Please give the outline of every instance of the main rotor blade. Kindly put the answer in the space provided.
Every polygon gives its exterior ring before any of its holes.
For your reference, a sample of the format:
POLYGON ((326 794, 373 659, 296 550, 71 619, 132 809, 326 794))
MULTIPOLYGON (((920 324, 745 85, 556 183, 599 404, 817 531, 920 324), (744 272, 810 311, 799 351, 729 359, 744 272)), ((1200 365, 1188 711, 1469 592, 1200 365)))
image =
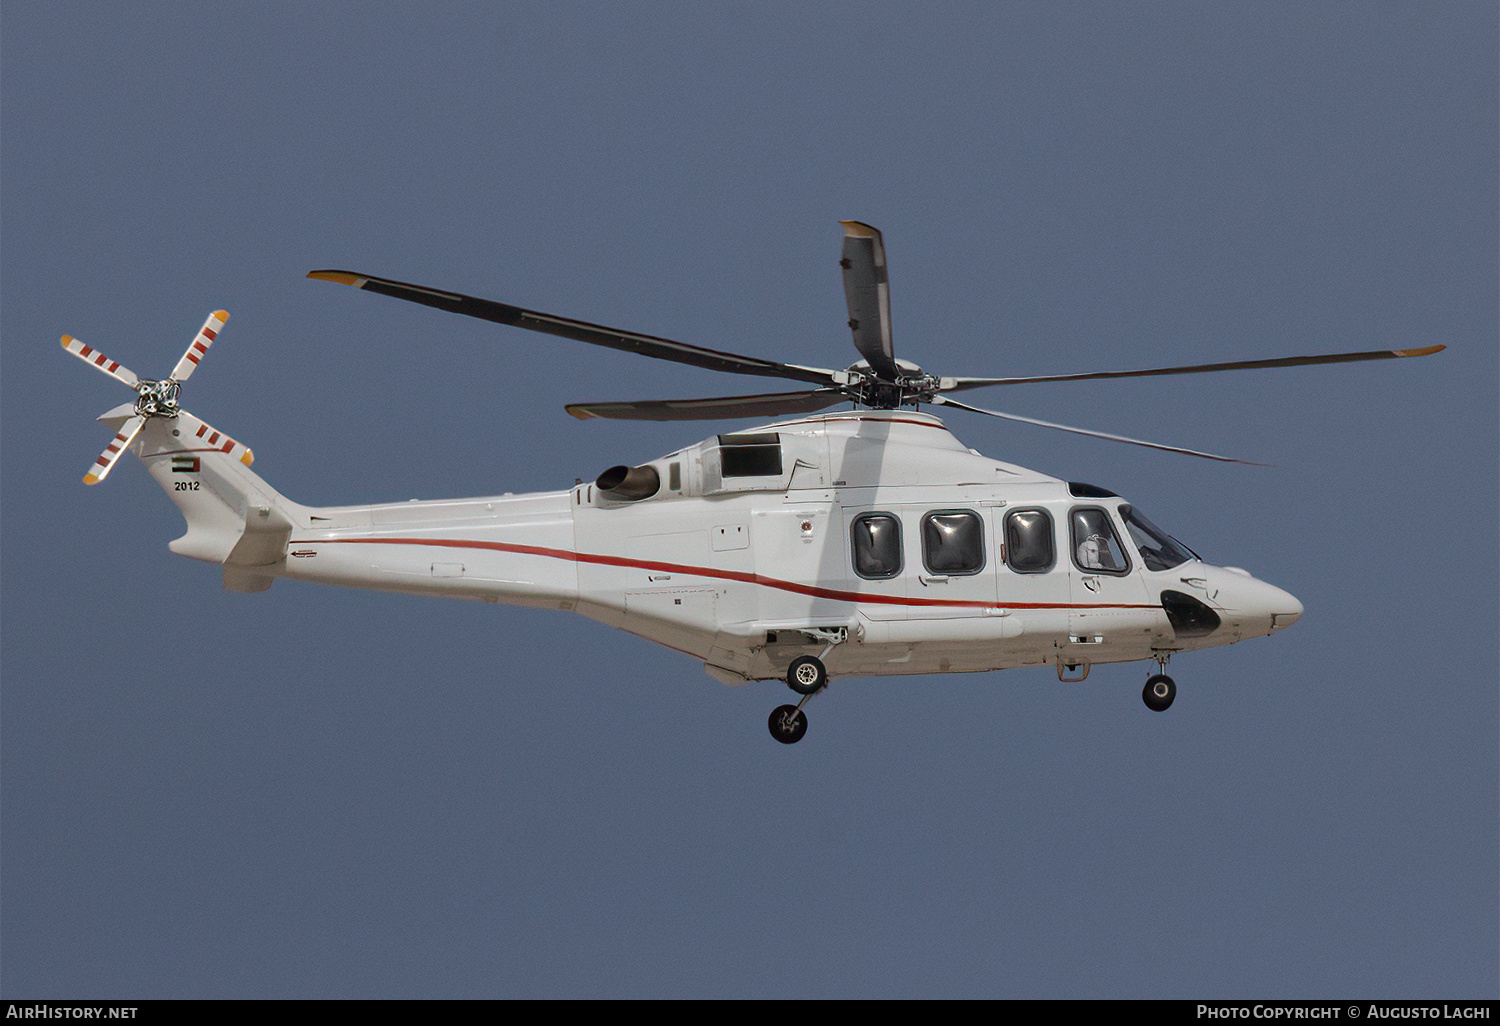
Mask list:
POLYGON ((854 345, 878 377, 891 382, 899 377, 893 347, 888 276, 883 239, 879 230, 857 221, 841 221, 845 235, 840 263, 854 345))
POLYGON ((782 363, 704 348, 663 338, 626 331, 451 292, 339 270, 319 270, 308 273, 309 278, 335 282, 459 314, 642 355, 730 373, 795 379, 822 385, 834 383, 835 371, 782 363))
POLYGON ((1098 372, 1022 377, 992 378, 962 378, 950 379, 956 383, 942 388, 944 392, 1001 385, 1156 376, 1327 364, 1425 356, 1445 350, 1445 344, 1409 349, 1330 354, 1182 366, 1130 371, 1098 372))
POLYGON ((144 425, 145 417, 133 416, 123 423, 113 439, 82 479, 85 485, 97 484, 105 479, 144 425))
POLYGON ((851 400, 839 389, 819 389, 810 391, 685 400, 646 401, 580 404, 570 404, 564 408, 569 414, 581 420, 596 418, 659 421, 684 421, 776 416, 813 412, 851 400))
POLYGON ((102 372, 133 388, 139 380, 138 375, 77 339, 64 334, 59 341, 64 349, 97 368, 102 372))
POLYGON ((229 319, 229 312, 220 309, 210 315, 175 367, 170 377, 180 382, 186 381, 229 319))
POLYGON ((977 407, 966 404, 937 395, 932 398, 930 402, 1004 419, 1063 431, 1086 436, 1141 446, 1153 449, 1200 457, 1216 461, 1255 466, 1268 466, 1264 464, 1232 458, 1194 450, 1136 439, 1128 437, 1082 429, 977 407))

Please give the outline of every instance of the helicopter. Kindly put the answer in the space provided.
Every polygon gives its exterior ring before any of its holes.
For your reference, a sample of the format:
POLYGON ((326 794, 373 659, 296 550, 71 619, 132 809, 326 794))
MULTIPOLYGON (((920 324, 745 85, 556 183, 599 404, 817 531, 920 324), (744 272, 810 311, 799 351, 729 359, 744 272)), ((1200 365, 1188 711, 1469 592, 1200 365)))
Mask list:
POLYGON ((318 508, 290 501, 253 471, 251 450, 180 407, 180 391, 229 320, 226 310, 211 314, 167 379, 145 380, 90 346, 65 334, 62 347, 136 391, 136 398, 99 416, 116 434, 83 481, 103 482, 124 453, 132 450, 181 511, 188 528, 169 550, 221 566, 225 589, 262 592, 281 579, 571 611, 687 654, 724 684, 781 679, 800 699, 773 709, 767 727, 777 742, 796 744, 807 731, 806 704, 836 677, 953 673, 1051 666, 1061 681, 1084 681, 1095 664, 1154 661, 1141 695, 1149 710, 1166 712, 1178 691, 1166 668, 1173 655, 1275 634, 1297 622, 1304 608, 1294 596, 1238 567, 1210 565, 1115 492, 988 458, 959 442, 942 420, 918 407, 943 407, 1194 457, 1236 463, 1251 461, 1023 417, 958 401, 952 393, 997 386, 1275 368, 1426 356, 1445 346, 1299 356, 1132 370, 1015 377, 940 377, 894 355, 885 246, 879 229, 845 220, 840 266, 857 362, 841 370, 778 362, 612 328, 443 290, 342 270, 314 270, 309 277, 535 332, 713 370, 801 382, 799 391, 689 399, 570 404, 565 410, 578 419, 670 421, 779 418, 747 430, 718 434, 644 464, 611 466, 591 481, 544 493, 318 508))

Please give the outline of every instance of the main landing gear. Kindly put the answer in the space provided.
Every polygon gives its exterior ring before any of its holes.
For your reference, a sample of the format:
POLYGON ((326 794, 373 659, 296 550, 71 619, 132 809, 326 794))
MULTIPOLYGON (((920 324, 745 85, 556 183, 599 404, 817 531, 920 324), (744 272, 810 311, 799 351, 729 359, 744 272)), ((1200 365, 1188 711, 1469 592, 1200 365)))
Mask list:
POLYGON ((803 710, 808 701, 827 686, 828 674, 824 660, 834 647, 848 639, 848 631, 844 628, 803 631, 809 636, 826 644, 819 656, 799 656, 790 663, 785 679, 789 687, 803 698, 797 705, 781 705, 773 711, 768 721, 768 727, 773 738, 784 744, 794 744, 806 734, 807 718, 803 710))
POLYGON ((808 722, 803 710, 808 701, 827 686, 828 674, 824 660, 836 646, 848 640, 849 634, 847 627, 805 629, 801 632, 815 642, 822 642, 824 647, 818 656, 799 656, 790 663, 785 678, 789 687, 803 698, 797 705, 783 705, 774 709, 768 721, 769 732, 778 742, 789 745, 798 742, 806 733, 808 722))
POLYGON ((803 656, 793 660, 786 674, 786 682, 793 691, 804 697, 797 705, 783 705, 774 709, 768 721, 769 732, 779 743, 794 744, 806 734, 808 720, 802 709, 811 698, 827 685, 828 676, 826 668, 820 657, 803 656))
POLYGON ((1156 712, 1165 712, 1172 704, 1176 695, 1176 685, 1172 678, 1164 673, 1170 655, 1166 653, 1155 656, 1161 671, 1147 680, 1142 692, 1143 701, 1148 708, 1156 712))

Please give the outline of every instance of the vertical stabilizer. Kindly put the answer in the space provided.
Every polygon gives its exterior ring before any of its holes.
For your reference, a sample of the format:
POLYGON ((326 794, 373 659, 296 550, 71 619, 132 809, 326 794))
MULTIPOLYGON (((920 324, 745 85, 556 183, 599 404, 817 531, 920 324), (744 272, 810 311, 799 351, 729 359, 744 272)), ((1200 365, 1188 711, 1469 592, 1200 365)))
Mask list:
POLYGON ((286 549, 300 507, 281 495, 249 468, 248 450, 217 432, 202 433, 185 418, 150 418, 140 433, 138 454, 151 474, 183 513, 188 531, 169 545, 173 553, 225 565, 224 587, 239 591, 265 591, 284 564, 286 549))

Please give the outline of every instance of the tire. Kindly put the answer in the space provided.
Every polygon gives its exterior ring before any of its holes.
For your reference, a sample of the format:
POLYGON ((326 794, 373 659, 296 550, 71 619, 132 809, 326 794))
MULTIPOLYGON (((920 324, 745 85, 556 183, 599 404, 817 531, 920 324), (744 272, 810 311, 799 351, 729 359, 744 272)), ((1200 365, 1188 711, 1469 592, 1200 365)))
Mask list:
POLYGON ((808 723, 805 715, 793 705, 783 705, 773 710, 768 721, 768 727, 772 736, 780 743, 790 745, 800 741, 806 732, 808 723))
POLYGON ((825 686, 828 678, 826 668, 819 658, 808 656, 802 656, 792 661, 786 675, 787 684, 794 692, 804 695, 812 694, 825 686))
POLYGON ((1163 674, 1151 676, 1143 687, 1142 698, 1148 708, 1156 712, 1164 712, 1172 705, 1176 694, 1176 686, 1172 678, 1163 674))

